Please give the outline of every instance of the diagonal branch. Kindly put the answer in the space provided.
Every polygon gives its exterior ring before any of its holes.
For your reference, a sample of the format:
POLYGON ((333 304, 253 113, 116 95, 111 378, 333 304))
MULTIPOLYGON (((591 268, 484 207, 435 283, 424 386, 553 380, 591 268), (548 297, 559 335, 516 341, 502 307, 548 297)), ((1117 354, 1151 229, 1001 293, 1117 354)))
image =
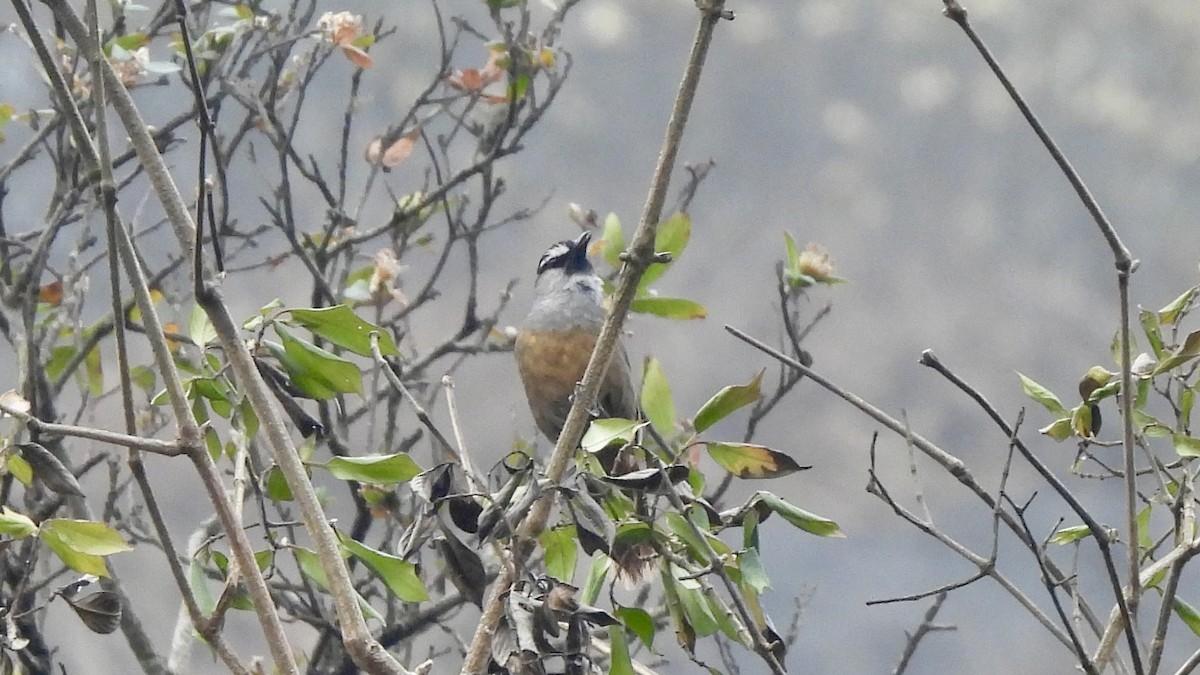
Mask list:
MULTIPOLYGON (((723 18, 732 19, 732 14, 723 8, 724 0, 696 0, 701 15, 697 31, 668 125, 643 212, 620 273, 610 312, 602 328, 592 355, 548 465, 547 476, 552 483, 557 483, 563 475, 584 431, 589 411, 594 408, 598 391, 612 357, 638 283, 645 271, 655 261, 654 240, 678 151, 716 24, 723 18)), ((485 671, 492 641, 504 609, 504 600, 514 580, 513 566, 505 566, 493 586, 461 670, 464 675, 473 675, 485 671)), ((544 526, 553 506, 552 501, 544 498, 536 503, 517 531, 519 540, 526 540, 544 526)), ((528 555, 530 548, 524 541, 518 541, 513 558, 518 562, 528 555)))

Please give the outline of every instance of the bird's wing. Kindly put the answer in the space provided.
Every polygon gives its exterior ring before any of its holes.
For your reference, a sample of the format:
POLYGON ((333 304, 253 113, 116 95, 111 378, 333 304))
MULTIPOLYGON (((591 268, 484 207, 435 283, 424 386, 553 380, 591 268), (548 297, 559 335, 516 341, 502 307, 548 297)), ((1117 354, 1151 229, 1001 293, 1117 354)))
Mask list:
POLYGON ((636 420, 639 416, 638 398, 632 379, 629 359, 623 344, 619 342, 605 377, 597 404, 602 417, 616 417, 636 420))

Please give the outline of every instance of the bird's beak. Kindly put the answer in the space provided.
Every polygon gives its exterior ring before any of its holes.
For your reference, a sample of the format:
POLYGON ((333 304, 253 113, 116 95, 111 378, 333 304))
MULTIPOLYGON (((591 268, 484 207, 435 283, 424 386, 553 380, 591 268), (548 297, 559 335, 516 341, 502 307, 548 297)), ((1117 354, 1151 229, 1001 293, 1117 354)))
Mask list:
POLYGON ((591 240, 592 234, 588 231, 584 231, 573 241, 573 247, 577 250, 582 250, 586 252, 588 246, 591 240))

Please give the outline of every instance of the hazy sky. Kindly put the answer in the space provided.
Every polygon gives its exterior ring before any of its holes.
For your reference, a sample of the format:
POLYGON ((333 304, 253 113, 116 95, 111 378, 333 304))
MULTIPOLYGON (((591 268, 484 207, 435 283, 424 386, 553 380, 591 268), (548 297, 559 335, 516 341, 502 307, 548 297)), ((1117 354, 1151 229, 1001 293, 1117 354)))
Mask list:
MULTIPOLYGON (((774 265, 783 255, 783 232, 826 246, 851 284, 813 292, 812 310, 832 300, 833 312, 808 341, 818 371, 887 410, 967 462, 981 483, 995 489, 1007 441, 971 403, 916 361, 927 347, 983 391, 1010 420, 1026 403, 1014 371, 1025 372, 1068 399, 1090 365, 1112 366, 1108 349, 1118 318, 1112 258, 1095 225, 969 43, 934 0, 728 0, 738 19, 719 26, 680 160, 717 162, 692 206, 693 244, 659 285, 661 294, 687 296, 709 307, 708 319, 681 325, 639 316, 628 341, 631 356, 657 355, 671 378, 680 411, 694 410, 716 390, 774 365, 721 330, 728 322, 773 342, 779 333, 773 283, 774 265)), ((1134 278, 1134 302, 1157 309, 1197 282, 1200 136, 1200 6, 1179 0, 1144 3, 1072 0, 1053 2, 968 2, 977 29, 1078 169, 1141 264, 1134 278)), ((888 673, 929 602, 868 608, 865 601, 914 593, 971 576, 975 569, 905 524, 866 491, 868 449, 878 425, 809 383, 802 383, 756 440, 790 453, 813 470, 765 487, 840 523, 849 538, 823 541, 773 520, 764 525, 774 589, 767 610, 786 623, 794 595, 806 597, 799 642, 788 657, 794 673, 888 673)), ((637 220, 697 18, 690 0, 585 0, 565 24, 560 43, 572 55, 571 79, 523 154, 502 163, 508 210, 548 200, 540 216, 487 238, 483 283, 498 292, 510 278, 520 278, 506 323, 517 324, 529 304, 535 262, 546 245, 575 231, 565 215, 569 201, 619 216, 629 229, 637 220)), ((927 638, 910 673, 1069 672, 1071 656, 991 582, 953 592, 938 619, 959 629, 927 638)), ((378 65, 364 76, 362 146, 411 104, 436 58, 427 3, 321 3, 324 10, 353 9, 398 25, 398 32, 371 50, 378 65)), ((460 406, 474 418, 467 441, 499 453, 514 436, 534 433, 508 356, 477 360, 457 374, 460 406)), ((990 542, 989 512, 923 461, 924 490, 937 521, 984 555, 990 542)), ((1040 407, 1029 408, 1023 437, 1105 518, 1116 519, 1120 486, 1068 477, 1074 447, 1041 440, 1034 430, 1052 421, 1040 407)), ((45 105, 38 78, 13 36, 3 36, 0 58, 25 65, 0 72, 0 98, 24 106, 45 105)), ((1018 501, 1039 492, 1030 514, 1043 535, 1068 511, 1024 466, 1016 468, 1011 486, 1018 501)), ((883 434, 877 446, 882 477, 912 503, 904 440, 883 434)), ((226 284, 245 313, 279 295, 302 303, 306 292, 234 276, 226 284)), ((1049 609, 1027 554, 1002 537, 1000 565, 1049 609)), ((306 119, 308 148, 328 147, 342 123, 340 103, 306 119)), ((349 64, 331 64, 317 84, 334 100, 346 92, 349 64)), ((151 123, 184 104, 181 98, 139 93, 151 123)), ((1086 548, 1078 570, 1085 588, 1106 599, 1094 555, 1086 548)), ((422 178, 401 168, 384 178, 397 195, 413 190, 422 178)), ((473 2, 453 0, 444 11, 467 11, 479 29, 488 25, 473 2)), ((438 334, 447 317, 416 317, 417 336, 438 334)), ((39 203, 24 209, 10 196, 5 208, 36 223, 39 203)), ((1178 626, 1172 667, 1192 648, 1178 626)), ((263 217, 250 200, 238 207, 245 222, 263 217)), ((715 428, 715 434, 739 435, 741 419, 715 428)), ((1117 416, 1110 403, 1105 436, 1115 433, 1117 416)), ((1068 566, 1071 549, 1053 551, 1068 566)), ((749 657, 743 672, 761 672, 749 657)), ((0 159, 19 146, 0 145, 0 159)))

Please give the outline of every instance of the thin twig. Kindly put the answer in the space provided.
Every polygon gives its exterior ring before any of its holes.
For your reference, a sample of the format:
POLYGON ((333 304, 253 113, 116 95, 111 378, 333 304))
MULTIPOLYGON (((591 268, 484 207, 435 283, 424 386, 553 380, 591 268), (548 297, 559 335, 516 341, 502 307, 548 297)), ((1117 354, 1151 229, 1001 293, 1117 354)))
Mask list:
MULTIPOLYGON (((909 437, 902 423, 860 397, 844 389, 792 358, 734 327, 725 325, 727 332, 780 362, 801 372, 812 381, 849 403, 870 417, 900 436, 909 437)), ((1024 541, 1026 536, 1017 520, 1006 511, 997 509, 997 500, 977 482, 971 472, 962 461, 920 435, 913 433, 910 441, 928 457, 933 460, 997 514, 1006 527, 1024 541)), ((1080 608, 1090 627, 1099 634, 1101 629, 1099 620, 1088 604, 1080 597, 1080 608)), ((1060 583, 1070 583, 1067 576, 1048 560, 1047 567, 1060 583)))
POLYGON ((920 642, 928 633, 936 631, 950 631, 955 630, 955 626, 950 625, 934 624, 933 622, 948 594, 945 590, 937 594, 934 603, 926 610, 921 623, 913 633, 908 634, 905 648, 896 667, 892 671, 894 675, 902 675, 905 671, 920 642))
MULTIPOLYGON (((978 391, 947 368, 929 349, 922 353, 921 363, 932 368, 945 377, 978 404, 1000 429, 1013 438, 1017 449, 1024 458, 1051 487, 1086 524, 1101 553, 1118 608, 1127 626, 1134 625, 1129 621, 1134 612, 1128 597, 1137 591, 1139 583, 1136 577, 1132 580, 1128 595, 1123 589, 1115 564, 1108 532, 1082 504, 1059 478, 1022 442, 1015 438, 1013 430, 987 399, 978 391)), ((1131 629, 1127 634, 1135 673, 1143 673, 1135 632, 1131 629)), ((1031 540, 1024 540, 1027 546, 1033 545, 1031 540)), ((1136 541, 1128 546, 1136 550, 1136 541)))
POLYGON ((187 451, 177 442, 136 436, 87 427, 44 422, 26 413, 0 405, 0 410, 21 420, 32 430, 46 435, 83 438, 113 445, 169 456, 182 454, 187 451))

